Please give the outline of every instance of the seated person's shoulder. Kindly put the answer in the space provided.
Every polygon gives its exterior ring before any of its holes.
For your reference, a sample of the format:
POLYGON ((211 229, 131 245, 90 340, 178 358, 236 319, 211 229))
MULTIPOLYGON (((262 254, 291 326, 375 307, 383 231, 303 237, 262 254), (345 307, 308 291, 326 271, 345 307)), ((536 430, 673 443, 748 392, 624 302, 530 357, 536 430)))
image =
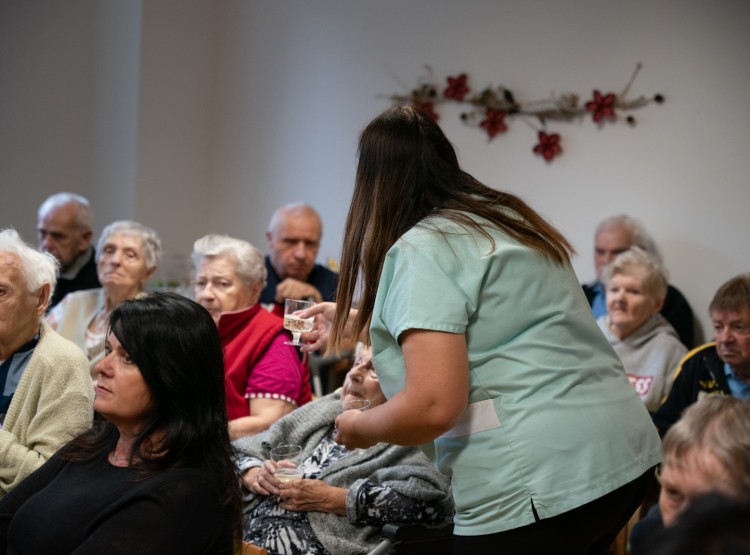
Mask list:
POLYGON ((681 292, 681 291, 671 284, 668 284, 667 290, 667 294, 665 299, 665 303, 676 304, 684 305, 689 310, 691 310, 690 306, 685 296, 681 292))
POLYGON ((88 372, 89 363, 84 353, 76 344, 62 336, 53 329, 48 324, 43 323, 39 342, 35 350, 44 356, 45 359, 53 361, 57 364, 64 363, 74 365, 80 365, 88 372))
POLYGON ((687 351, 680 361, 678 370, 679 370, 704 362, 709 362, 714 359, 718 359, 718 355, 716 353, 716 343, 712 341, 700 345, 687 351))

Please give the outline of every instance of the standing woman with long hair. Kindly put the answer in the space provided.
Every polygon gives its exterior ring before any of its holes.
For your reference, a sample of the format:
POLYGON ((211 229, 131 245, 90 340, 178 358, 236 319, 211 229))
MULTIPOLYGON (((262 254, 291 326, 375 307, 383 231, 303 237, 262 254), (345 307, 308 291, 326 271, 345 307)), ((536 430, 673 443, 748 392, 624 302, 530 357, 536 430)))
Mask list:
POLYGON ((96 365, 97 381, 94 409, 106 419, 69 443, 0 502, 0 553, 110 553, 140 555, 178 553, 231 555, 241 538, 241 493, 229 438, 224 397, 222 348, 213 319, 203 307, 188 299, 172 293, 156 293, 145 297, 122 301, 110 315, 103 359, 96 365))
POLYGON ((398 106, 378 115, 361 134, 355 188, 347 221, 336 305, 321 303, 301 315, 318 314, 318 329, 303 337, 313 343, 304 350, 320 348, 327 340, 329 350, 337 351, 354 338, 372 341, 374 366, 389 402, 364 412, 348 411, 337 417, 338 441, 349 448, 366 447, 381 441, 405 445, 423 444, 441 471, 450 476, 456 505, 454 549, 456 553, 606 553, 613 539, 643 499, 660 455, 658 435, 616 356, 598 328, 570 264, 572 248, 562 235, 519 198, 487 187, 460 168, 453 147, 433 119, 413 106, 398 106))

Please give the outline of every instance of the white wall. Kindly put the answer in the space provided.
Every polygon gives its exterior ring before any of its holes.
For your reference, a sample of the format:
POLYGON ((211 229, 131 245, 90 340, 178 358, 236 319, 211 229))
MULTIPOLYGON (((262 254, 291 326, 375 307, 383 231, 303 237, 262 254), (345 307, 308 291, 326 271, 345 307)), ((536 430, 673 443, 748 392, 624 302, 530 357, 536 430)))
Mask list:
POLYGON ((428 63, 438 79, 466 71, 473 86, 505 85, 520 99, 544 99, 555 93, 577 92, 585 99, 594 87, 619 93, 638 61, 644 64, 630 95, 664 93, 667 103, 638 110, 635 129, 621 123, 597 128, 590 120, 549 125, 563 135, 565 154, 549 165, 530 153, 536 134, 524 121, 512 120, 509 132, 489 142, 479 130, 461 125, 456 106, 441 108, 441 124, 456 145, 465 168, 490 185, 519 194, 555 223, 580 251, 574 265, 582 281, 592 279, 592 229, 600 218, 624 211, 640 218, 658 241, 675 283, 688 297, 707 334, 710 329, 705 312, 712 293, 727 278, 750 269, 749 186, 750 111, 747 107, 750 3, 740 0, 635 0, 628 2, 581 0, 383 0, 368 3, 345 0, 150 0, 146 2, 15 0, 0 4, 0 183, 5 201, 0 204, 0 226, 13 225, 31 239, 36 205, 48 193, 67 187, 94 196, 99 224, 121 217, 137 218, 159 229, 171 257, 188 252, 193 239, 210 230, 235 234, 264 247, 263 234, 271 211, 281 203, 303 199, 319 208, 326 226, 320 257, 337 257, 354 174, 357 135, 363 126, 389 103, 387 96, 414 86, 428 63), (110 73, 124 80, 115 88, 110 73), (105 199, 100 191, 117 188, 105 199), (114 109, 118 122, 107 123, 114 109))

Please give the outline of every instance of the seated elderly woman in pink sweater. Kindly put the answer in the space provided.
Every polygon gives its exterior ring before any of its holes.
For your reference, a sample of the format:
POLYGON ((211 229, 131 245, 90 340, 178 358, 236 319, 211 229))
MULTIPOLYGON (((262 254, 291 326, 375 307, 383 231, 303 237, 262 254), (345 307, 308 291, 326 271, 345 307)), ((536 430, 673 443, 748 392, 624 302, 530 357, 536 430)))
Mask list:
POLYGON ((209 311, 217 325, 224 350, 226 403, 229 420, 230 436, 234 439, 266 430, 274 422, 297 407, 311 400, 309 372, 302 364, 295 348, 284 344, 290 336, 283 328, 283 319, 264 310, 257 302, 266 281, 266 270, 263 255, 258 249, 246 241, 222 235, 210 234, 199 239, 194 243, 193 258, 196 267, 195 284, 195 300, 209 311))

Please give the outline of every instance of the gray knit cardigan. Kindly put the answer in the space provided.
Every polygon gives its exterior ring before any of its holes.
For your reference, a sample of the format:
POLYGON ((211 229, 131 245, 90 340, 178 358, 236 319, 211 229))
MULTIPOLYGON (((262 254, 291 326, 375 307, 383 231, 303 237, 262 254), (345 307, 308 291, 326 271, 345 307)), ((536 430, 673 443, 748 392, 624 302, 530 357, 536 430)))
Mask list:
MULTIPOLYGON (((416 447, 405 447, 379 443, 369 449, 361 450, 335 462, 321 472, 318 478, 333 486, 347 488, 347 517, 321 512, 308 512, 310 524, 318 539, 329 553, 337 555, 352 555, 366 553, 375 547, 382 539, 379 528, 352 524, 357 511, 356 507, 358 490, 368 481, 377 485, 386 486, 401 494, 420 500, 431 501, 441 505, 446 515, 452 517, 454 510, 449 479, 437 471, 423 453, 416 447)), ((303 448, 303 458, 309 456, 327 433, 341 409, 341 399, 339 393, 333 393, 298 408, 278 421, 263 433, 238 439, 233 443, 239 452, 259 460, 267 460, 271 448, 281 443, 300 444, 303 448)), ((261 496, 250 494, 244 512, 250 512, 261 500, 261 496)))

